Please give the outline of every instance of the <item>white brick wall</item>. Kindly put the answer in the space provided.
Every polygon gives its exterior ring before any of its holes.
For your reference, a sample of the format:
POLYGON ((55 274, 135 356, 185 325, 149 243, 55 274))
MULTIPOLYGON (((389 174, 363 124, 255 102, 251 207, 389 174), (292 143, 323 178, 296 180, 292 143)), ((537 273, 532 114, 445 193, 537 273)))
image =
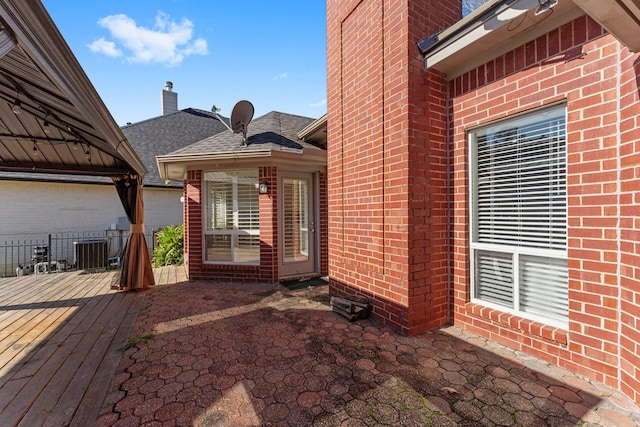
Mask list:
MULTIPOLYGON (((48 233, 102 231, 126 215, 113 185, 102 185, 35 182, 11 181, 0 181, 0 240, 11 238, 21 238, 25 235, 40 235, 48 233)), ((150 233, 152 229, 171 224, 181 224, 183 220, 181 203, 182 189, 145 188, 143 193, 145 205, 145 232, 150 233)))

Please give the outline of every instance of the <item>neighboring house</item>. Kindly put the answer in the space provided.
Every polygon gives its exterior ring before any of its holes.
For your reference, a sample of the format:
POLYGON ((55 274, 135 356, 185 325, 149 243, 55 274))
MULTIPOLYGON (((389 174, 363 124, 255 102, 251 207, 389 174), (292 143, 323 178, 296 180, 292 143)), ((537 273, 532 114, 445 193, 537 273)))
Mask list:
POLYGON ((617 388, 640 403, 640 266, 638 204, 640 197, 640 55, 640 9, 637 1, 543 0, 491 0, 461 20, 461 0, 434 2, 329 1, 327 5, 328 31, 328 139, 329 271, 331 294, 361 294, 372 298, 374 317, 409 335, 451 323, 617 388))
POLYGON ((245 143, 242 134, 235 134, 229 131, 214 135, 187 147, 157 158, 161 177, 184 182, 185 252, 185 264, 189 279, 208 278, 222 280, 262 281, 275 282, 286 279, 322 275, 327 272, 326 199, 326 117, 317 120, 278 112, 271 112, 250 122, 245 143))
MULTIPOLYGON (((65 233, 98 233, 112 229, 129 231, 129 224, 111 178, 93 176, 0 172, 0 244, 9 241, 39 240, 46 239, 48 234, 65 233)), ((225 130, 226 126, 210 112, 191 108, 177 110, 177 93, 172 91, 172 85, 167 81, 167 87, 162 91, 161 108, 163 115, 122 127, 121 130, 147 169, 144 182, 145 229, 148 237, 153 230, 172 224, 183 224, 182 183, 174 183, 167 185, 158 172, 155 156, 173 151, 225 130)), ((5 269, 0 260, 0 277, 5 269)), ((59 258, 71 256, 69 254, 58 254, 59 258)), ((7 271, 15 271, 15 266, 10 266, 7 271)))

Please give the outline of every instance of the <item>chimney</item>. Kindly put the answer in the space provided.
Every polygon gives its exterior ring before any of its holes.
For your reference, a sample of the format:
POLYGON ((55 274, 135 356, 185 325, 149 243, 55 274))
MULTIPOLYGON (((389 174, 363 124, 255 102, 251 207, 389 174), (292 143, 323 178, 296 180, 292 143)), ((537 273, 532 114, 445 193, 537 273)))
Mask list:
POLYGON ((166 81, 164 90, 162 90, 161 97, 161 115, 167 115, 178 111, 177 97, 177 93, 172 91, 173 87, 173 83, 169 81, 166 81))

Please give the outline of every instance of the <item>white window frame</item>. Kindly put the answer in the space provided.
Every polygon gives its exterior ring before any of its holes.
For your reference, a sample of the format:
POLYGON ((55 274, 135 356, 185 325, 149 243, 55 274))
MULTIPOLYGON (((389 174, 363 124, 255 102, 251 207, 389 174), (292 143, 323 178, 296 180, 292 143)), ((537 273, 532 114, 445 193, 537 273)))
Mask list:
MULTIPOLYGON (((205 205, 203 211, 203 230, 202 239, 203 251, 202 255, 204 264, 225 265, 260 265, 259 254, 257 260, 246 262, 233 261, 236 257, 235 248, 237 239, 242 236, 260 237, 259 220, 259 211, 258 214, 258 229, 239 229, 240 218, 238 194, 238 175, 242 173, 251 172, 255 172, 255 177, 256 197, 258 198, 259 169, 245 169, 241 170, 203 171, 203 187, 205 194, 204 201, 205 205), (213 181, 207 180, 207 172, 220 172, 229 174, 233 179, 232 183, 233 203, 232 211, 233 229, 218 230, 211 227, 211 214, 213 207, 208 183, 213 181), (221 260, 219 261, 207 259, 207 244, 206 240, 209 235, 230 236, 231 240, 231 260, 221 260)), ((256 203, 259 207, 259 200, 256 199, 256 203)))
MULTIPOLYGON (((566 104, 557 104, 552 106, 517 115, 503 120, 478 127, 467 131, 468 146, 469 182, 469 205, 470 231, 469 236, 470 258, 471 302, 505 312, 511 313, 527 319, 562 328, 568 328, 568 296, 566 301, 567 307, 567 315, 564 319, 548 317, 540 314, 523 311, 520 306, 520 293, 523 286, 520 282, 521 273, 519 267, 521 262, 529 257, 551 258, 556 262, 562 263, 566 266, 567 254, 566 210, 568 206, 566 194, 567 187, 566 182, 566 104), (551 119, 560 117, 564 117, 564 201, 565 217, 564 234, 565 238, 564 247, 559 249, 541 248, 495 243, 484 243, 477 241, 478 227, 478 193, 476 189, 478 183, 478 135, 493 132, 539 122, 547 118, 551 119), (480 270, 476 264, 478 255, 487 252, 506 254, 507 260, 511 255, 512 307, 478 298, 479 289, 478 276, 480 270)), ((567 276, 566 292, 568 293, 568 273, 566 267, 559 273, 567 276)), ((556 287, 552 290, 557 290, 561 293, 566 290, 556 287)), ((501 270, 498 266, 494 271, 501 270)))
POLYGON ((298 224, 300 236, 304 236, 304 238, 300 238, 300 252, 304 255, 308 257, 309 255, 309 214, 310 206, 309 194, 311 190, 311 182, 307 182, 306 192, 302 190, 304 187, 300 181, 298 184, 299 200, 298 202, 299 206, 303 206, 308 207, 300 212, 302 214, 298 224))

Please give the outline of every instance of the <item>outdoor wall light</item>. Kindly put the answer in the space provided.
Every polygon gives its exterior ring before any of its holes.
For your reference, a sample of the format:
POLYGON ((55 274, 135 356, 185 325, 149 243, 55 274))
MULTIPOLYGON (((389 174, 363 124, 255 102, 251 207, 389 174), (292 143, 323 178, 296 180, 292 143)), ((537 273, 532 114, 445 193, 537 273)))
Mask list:
POLYGON ((259 184, 259 193, 262 194, 267 194, 269 190, 269 185, 268 181, 265 180, 259 184))

